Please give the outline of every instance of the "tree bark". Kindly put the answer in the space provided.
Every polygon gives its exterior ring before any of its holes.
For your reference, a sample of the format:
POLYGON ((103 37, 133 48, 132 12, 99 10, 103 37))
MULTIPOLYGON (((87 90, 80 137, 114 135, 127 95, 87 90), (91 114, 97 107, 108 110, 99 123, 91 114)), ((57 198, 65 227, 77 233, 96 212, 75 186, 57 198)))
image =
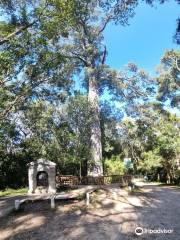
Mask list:
POLYGON ((99 176, 103 175, 102 156, 102 149, 101 136, 100 117, 99 100, 99 96, 97 80, 97 76, 94 76, 93 72, 92 68, 90 71, 92 71, 89 75, 88 77, 89 83, 88 95, 88 99, 91 111, 91 116, 90 116, 92 120, 91 123, 91 132, 90 141, 91 143, 90 148, 91 155, 90 160, 88 164, 88 175, 95 176, 99 176))

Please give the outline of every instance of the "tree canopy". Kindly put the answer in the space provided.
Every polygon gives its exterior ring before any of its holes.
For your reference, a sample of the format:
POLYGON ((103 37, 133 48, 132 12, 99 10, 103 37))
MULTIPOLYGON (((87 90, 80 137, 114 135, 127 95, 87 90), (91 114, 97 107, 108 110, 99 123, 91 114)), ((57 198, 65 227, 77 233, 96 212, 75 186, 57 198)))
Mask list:
MULTIPOLYGON (((4 179, 0 187, 14 186, 26 184, 26 164, 30 161, 44 156, 57 163, 57 169, 59 173, 79 175, 102 175, 104 169, 108 174, 125 173, 123 158, 129 156, 133 160, 134 171, 149 172, 162 168, 170 181, 176 178, 176 162, 179 152, 178 148, 179 140, 178 129, 180 119, 169 111, 170 107, 178 107, 179 101, 179 82, 180 56, 179 51, 171 50, 166 51, 161 59, 157 77, 153 77, 134 63, 129 63, 119 71, 111 68, 106 62, 106 58, 108 50, 104 42, 104 30, 110 22, 124 26, 129 25, 129 19, 134 16, 137 5, 142 2, 135 0, 95 0, 91 1, 87 0, 26 0, 0 1, 0 9, 2 16, 0 23, 0 175, 4 179), (75 81, 79 82, 83 91, 76 92, 74 87, 75 81), (103 92, 108 92, 109 97, 108 101, 102 101, 103 92), (12 180, 21 172, 18 182, 12 180), (117 103, 122 106, 121 110, 116 107, 117 103), (10 180, 9 175, 15 177, 10 180)), ((146 4, 165 3, 161 0, 155 1, 146 0, 146 4)), ((178 41, 178 27, 175 38, 178 41)))

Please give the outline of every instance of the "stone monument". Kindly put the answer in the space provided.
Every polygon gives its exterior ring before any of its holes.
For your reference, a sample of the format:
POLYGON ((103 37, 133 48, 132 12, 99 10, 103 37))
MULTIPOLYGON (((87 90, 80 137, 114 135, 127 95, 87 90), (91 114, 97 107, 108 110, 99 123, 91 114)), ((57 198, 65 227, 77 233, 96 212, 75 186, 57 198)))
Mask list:
POLYGON ((29 188, 28 193, 31 194, 52 194, 56 193, 56 185, 55 181, 56 173, 56 165, 55 163, 45 159, 39 159, 36 161, 30 162, 28 165, 29 168, 28 171, 29 188))

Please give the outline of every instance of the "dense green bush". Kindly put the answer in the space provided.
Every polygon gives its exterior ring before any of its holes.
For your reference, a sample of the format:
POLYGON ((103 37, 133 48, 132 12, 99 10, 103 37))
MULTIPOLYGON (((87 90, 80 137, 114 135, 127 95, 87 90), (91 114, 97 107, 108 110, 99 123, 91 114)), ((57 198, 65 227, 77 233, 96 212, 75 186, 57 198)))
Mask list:
POLYGON ((109 159, 106 158, 104 162, 105 172, 108 175, 123 175, 125 171, 125 167, 123 162, 120 158, 119 156, 114 156, 114 155, 109 159))
POLYGON ((2 190, 8 187, 8 188, 12 188, 17 189, 17 188, 27 186, 28 181, 28 177, 27 172, 28 174, 27 162, 28 164, 27 158, 24 157, 17 154, 8 154, 10 155, 2 156, 1 154, 0 161, 0 189, 2 190))

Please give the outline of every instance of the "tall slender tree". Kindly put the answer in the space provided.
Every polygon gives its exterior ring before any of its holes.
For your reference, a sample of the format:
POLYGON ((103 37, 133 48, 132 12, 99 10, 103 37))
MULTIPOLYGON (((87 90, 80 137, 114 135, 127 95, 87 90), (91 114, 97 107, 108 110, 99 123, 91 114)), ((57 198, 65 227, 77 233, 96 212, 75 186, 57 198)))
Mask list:
POLYGON ((134 15, 134 9, 137 5, 137 1, 88 1, 76 1, 76 25, 72 28, 71 37, 70 35, 71 43, 69 40, 64 44, 63 42, 62 46, 58 46, 65 57, 76 59, 84 74, 84 82, 87 88, 89 104, 93 121, 92 121, 90 138, 91 146, 91 157, 90 157, 88 173, 91 175, 103 175, 102 158, 101 129, 100 124, 100 120, 99 97, 105 85, 111 85, 113 88, 112 79, 117 79, 117 73, 108 68, 105 64, 107 52, 106 46, 103 42, 103 32, 109 22, 113 21, 122 25, 128 25, 128 19, 134 15))
POLYGON ((133 73, 131 77, 127 74, 119 73, 111 69, 105 64, 106 60, 107 50, 103 40, 103 33, 109 22, 113 22, 124 26, 128 24, 128 19, 134 16, 134 10, 138 3, 138 0, 95 0, 91 1, 87 0, 82 0, 60 1, 56 0, 36 1, 28 0, 23 3, 19 0, 15 1, 2 1, 1 6, 5 11, 9 20, 2 23, 4 31, 0 41, 3 51, 1 65, 4 70, 3 75, 3 84, 5 79, 11 83, 16 79, 16 84, 12 85, 9 95, 13 96, 5 114, 11 110, 13 106, 20 101, 24 104, 24 100, 29 97, 30 101, 38 98, 51 99, 53 95, 59 96, 63 88, 68 88, 72 82, 74 74, 77 76, 80 71, 84 77, 83 82, 87 89, 89 105, 92 119, 90 138, 91 145, 91 153, 88 171, 90 175, 103 175, 102 158, 102 151, 100 119, 99 96, 106 87, 120 99, 126 99, 126 101, 133 102, 138 96, 143 96, 141 91, 139 91, 139 80, 143 80, 143 88, 145 85, 146 74, 142 71, 138 71, 136 65, 128 65, 133 73), (8 68, 4 66, 4 59, 8 68))

